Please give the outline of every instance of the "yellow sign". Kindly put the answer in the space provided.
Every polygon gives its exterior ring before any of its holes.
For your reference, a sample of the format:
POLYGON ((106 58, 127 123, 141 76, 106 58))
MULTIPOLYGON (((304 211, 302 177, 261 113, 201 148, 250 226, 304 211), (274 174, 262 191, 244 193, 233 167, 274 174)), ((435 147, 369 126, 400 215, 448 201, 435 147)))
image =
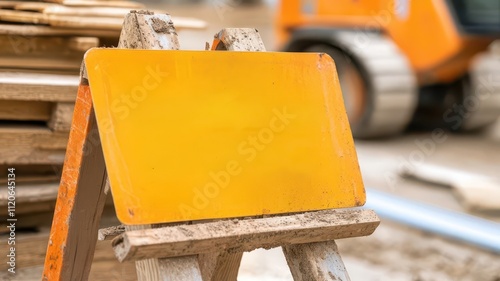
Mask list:
POLYGON ((117 213, 123 224, 144 224, 191 220, 249 216, 359 206, 365 203, 365 194, 352 137, 345 111, 334 63, 330 57, 322 54, 301 53, 188 51, 168 51, 104 49, 93 49, 86 54, 85 60, 106 163, 117 213))

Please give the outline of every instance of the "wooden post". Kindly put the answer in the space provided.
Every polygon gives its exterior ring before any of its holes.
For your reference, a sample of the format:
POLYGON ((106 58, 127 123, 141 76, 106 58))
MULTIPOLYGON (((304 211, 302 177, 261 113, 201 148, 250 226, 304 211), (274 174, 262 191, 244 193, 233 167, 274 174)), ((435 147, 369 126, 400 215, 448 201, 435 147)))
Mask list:
POLYGON ((330 240, 332 241, 291 245, 283 246, 282 248, 293 277, 294 281, 307 281, 311 280, 320 281, 350 281, 348 273, 344 265, 334 240, 330 240))
MULTIPOLYGON (((69 141, 54 216, 44 267, 43 280, 76 280, 87 280, 90 270, 96 244, 99 224, 107 193, 106 185, 107 179, 105 165, 95 117, 93 109, 92 100, 84 65, 83 65, 69 141)), ((133 11, 126 16, 120 38, 119 47, 123 48, 144 49, 179 49, 178 38, 169 15, 154 15, 150 12, 145 11, 137 12, 133 11)))
POLYGON ((43 275, 43 280, 87 280, 95 248, 99 224, 106 197, 106 170, 95 117, 93 109, 90 90, 83 66, 82 73, 76 101, 74 114, 59 191, 47 250, 43 275))

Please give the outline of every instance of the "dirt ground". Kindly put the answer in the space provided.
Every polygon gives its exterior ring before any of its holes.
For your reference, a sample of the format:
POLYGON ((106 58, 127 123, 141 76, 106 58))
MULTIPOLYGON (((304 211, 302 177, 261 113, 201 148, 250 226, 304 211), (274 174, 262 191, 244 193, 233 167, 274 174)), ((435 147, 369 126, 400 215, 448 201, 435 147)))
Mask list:
MULTIPOLYGON (((500 255, 472 246, 391 222, 383 220, 379 227, 371 237, 348 239, 338 241, 340 251, 353 281, 401 280, 408 281, 444 281, 448 280, 479 281, 500 281, 500 255)), ((366 186, 458 212, 469 212, 460 203, 450 188, 407 179, 398 179, 396 184, 388 182, 384 175, 397 172, 403 161, 416 149, 415 140, 429 138, 429 133, 409 133, 397 138, 374 141, 357 141, 356 145, 361 168, 366 186)), ((209 23, 208 29, 203 31, 179 31, 181 49, 204 49, 206 41, 211 42, 213 35, 223 27, 257 27, 261 33, 268 50, 274 50, 273 29, 273 9, 263 5, 250 7, 237 4, 223 7, 219 5, 222 1, 208 1, 209 4, 199 6, 164 4, 169 2, 151 2, 150 5, 167 10, 174 16, 189 16, 204 19, 209 23)), ((500 125, 498 125, 482 135, 459 135, 449 134, 446 142, 439 144, 431 154, 426 157, 425 162, 436 163, 471 171, 496 178, 500 177, 500 125)), ((6 272, 6 263, 0 263, 0 280, 40 280, 48 234, 50 215, 36 218, 46 225, 34 233, 19 233, 18 270, 15 276, 6 272)), ((258 280, 292 280, 284 258, 279 248, 269 250, 258 250, 244 255, 240 270, 239 281, 258 280)), ((95 257, 90 280, 136 280, 134 263, 119 264, 114 257, 109 242, 100 242, 95 257)), ((481 213, 473 212, 472 214, 500 223, 500 212, 481 213)), ((103 221, 103 226, 118 224, 111 211, 103 221)), ((2 235, 0 241, 2 252, 7 243, 2 235)))

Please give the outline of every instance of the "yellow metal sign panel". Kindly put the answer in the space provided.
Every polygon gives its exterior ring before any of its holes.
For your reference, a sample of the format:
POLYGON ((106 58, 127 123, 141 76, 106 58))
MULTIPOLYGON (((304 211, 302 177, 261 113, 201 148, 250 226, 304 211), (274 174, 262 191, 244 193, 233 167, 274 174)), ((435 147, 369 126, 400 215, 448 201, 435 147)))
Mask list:
POLYGON ((249 216, 359 206, 365 203, 365 195, 354 146, 344 107, 334 63, 328 55, 260 52, 160 51, 105 49, 93 49, 86 54, 85 60, 106 163, 117 213, 124 224, 144 224, 190 220, 249 216))

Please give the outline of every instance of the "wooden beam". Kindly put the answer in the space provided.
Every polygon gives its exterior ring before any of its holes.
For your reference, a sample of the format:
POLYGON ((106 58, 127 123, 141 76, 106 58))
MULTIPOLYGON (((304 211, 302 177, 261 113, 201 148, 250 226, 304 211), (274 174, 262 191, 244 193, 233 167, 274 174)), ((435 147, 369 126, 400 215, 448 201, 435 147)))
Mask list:
POLYGON ((212 47, 212 50, 218 50, 241 51, 266 51, 265 47, 258 30, 251 28, 225 28, 215 35, 214 40, 212 47))
POLYGON ((74 103, 56 103, 51 115, 51 117, 48 123, 49 128, 55 131, 70 131, 71 124, 74 108, 74 103))
POLYGON ((233 280, 237 280, 238 273, 243 253, 244 252, 238 251, 234 252, 222 251, 214 251, 216 252, 200 254, 198 256, 198 260, 202 276, 205 281, 211 280, 215 281, 220 280, 224 280, 228 281, 233 280))
POLYGON ((64 75, 44 74, 25 72, 0 72, 0 100, 17 100, 40 101, 67 102, 73 102, 75 101, 79 83, 79 79, 77 75, 64 75))
POLYGON ((84 29, 72 29, 56 27, 36 25, 20 25, 4 24, 0 24, 0 34, 4 34, 16 36, 89 36, 101 38, 119 38, 120 30, 106 30, 84 29))
POLYGON ((75 107, 75 113, 67 149, 65 164, 63 170, 46 257, 42 280, 87 280, 96 244, 98 228, 105 202, 106 194, 106 170, 95 117, 92 105, 91 93, 86 76, 82 75, 75 107))
POLYGON ((53 133, 50 129, 39 126, 12 126, 4 125, 0 127, 0 147, 9 147, 12 149, 25 147, 31 147, 39 149, 51 149, 55 150, 60 149, 65 149, 68 138, 68 133, 53 133))
POLYGON ((344 238, 370 235, 376 228, 380 221, 376 214, 370 210, 328 210, 324 211, 312 212, 300 214, 257 219, 241 220, 237 221, 228 220, 188 225, 166 227, 155 229, 128 231, 113 240, 113 246, 119 261, 136 260, 153 257, 163 258, 205 253, 209 253, 214 249, 238 251, 248 251, 263 247, 268 248, 289 244, 309 243, 321 241, 326 241, 344 238))
POLYGON ((294 281, 307 281, 311 280, 320 281, 350 281, 350 279, 337 248, 335 241, 323 242, 282 246, 283 251, 293 277, 294 281))
POLYGON ((51 115, 53 104, 49 102, 39 102, 11 100, 0 100, 0 120, 12 120, 35 121, 48 121, 51 115))
POLYGON ((47 128, 39 126, 12 126, 4 125, 0 127, 0 155, 3 155, 0 159, 0 164, 62 164, 64 159, 64 152, 68 139, 68 132, 53 132, 47 128))

